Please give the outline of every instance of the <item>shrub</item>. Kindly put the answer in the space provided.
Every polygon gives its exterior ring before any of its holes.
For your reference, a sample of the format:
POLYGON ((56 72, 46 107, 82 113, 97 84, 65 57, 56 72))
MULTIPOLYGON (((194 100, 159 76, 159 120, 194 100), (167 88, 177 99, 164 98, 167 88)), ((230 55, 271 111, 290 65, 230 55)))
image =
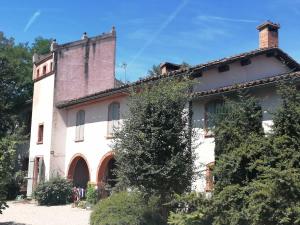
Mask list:
POLYGON ((95 189, 95 185, 94 185, 90 183, 88 183, 86 197, 87 202, 91 205, 95 205, 97 203, 98 199, 98 190, 95 189))
POLYGON ((148 201, 152 204, 147 204, 140 193, 134 192, 118 192, 120 193, 115 193, 109 197, 100 201, 95 207, 91 215, 90 222, 91 225, 103 225, 101 224, 110 225, 163 225, 165 224, 162 219, 159 215, 157 208, 153 202, 154 201, 148 201))
POLYGON ((72 195, 72 183, 64 178, 58 177, 53 177, 55 178, 51 178, 48 182, 40 183, 37 187, 34 192, 34 197, 38 202, 38 204, 43 205, 59 205, 66 204, 71 201, 72 195))

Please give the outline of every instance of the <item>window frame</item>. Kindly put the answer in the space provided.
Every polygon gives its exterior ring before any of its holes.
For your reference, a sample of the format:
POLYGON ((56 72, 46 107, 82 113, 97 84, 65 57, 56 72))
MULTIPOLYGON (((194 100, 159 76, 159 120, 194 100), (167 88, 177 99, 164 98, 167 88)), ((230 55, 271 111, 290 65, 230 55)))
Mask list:
POLYGON ((84 141, 84 134, 85 118, 85 110, 82 109, 76 112, 75 131, 75 142, 80 142, 84 141))
POLYGON ((47 65, 44 65, 43 68, 43 74, 44 76, 47 72, 47 65))
POLYGON ((114 134, 114 130, 116 127, 119 128, 120 122, 119 124, 120 118, 120 102, 116 101, 112 101, 108 106, 108 107, 107 122, 108 120, 107 127, 107 138, 112 138, 114 134), (117 113, 117 118, 114 118, 114 115, 113 108, 114 110, 113 106, 116 105, 117 105, 118 112, 117 113))
POLYGON ((44 123, 39 123, 38 126, 37 140, 37 144, 43 144, 44 138, 44 123))
POLYGON ((221 98, 214 98, 216 99, 212 99, 206 102, 204 108, 204 125, 205 137, 214 137, 214 135, 211 129, 208 125, 209 117, 208 119, 209 115, 208 108, 209 104, 215 103, 213 104, 215 104, 219 103, 224 104, 224 100, 221 98))

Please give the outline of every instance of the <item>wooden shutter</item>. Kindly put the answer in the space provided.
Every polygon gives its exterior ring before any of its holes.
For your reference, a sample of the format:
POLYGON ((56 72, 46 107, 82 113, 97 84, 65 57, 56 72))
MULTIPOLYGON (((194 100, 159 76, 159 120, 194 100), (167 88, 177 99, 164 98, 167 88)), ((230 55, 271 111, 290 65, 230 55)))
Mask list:
POLYGON ((84 132, 85 116, 85 111, 81 110, 77 112, 76 117, 76 124, 75 137, 75 141, 80 141, 84 140, 84 132))
POLYGON ((112 136, 114 131, 114 129, 118 128, 119 124, 120 114, 120 104, 118 102, 114 102, 110 104, 108 108, 108 136, 112 136))

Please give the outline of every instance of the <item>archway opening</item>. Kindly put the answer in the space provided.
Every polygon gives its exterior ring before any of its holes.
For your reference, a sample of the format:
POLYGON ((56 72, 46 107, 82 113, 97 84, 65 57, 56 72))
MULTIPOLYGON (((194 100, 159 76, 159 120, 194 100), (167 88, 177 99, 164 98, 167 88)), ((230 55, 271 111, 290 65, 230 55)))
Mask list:
POLYGON ((89 172, 88 166, 86 162, 82 157, 78 156, 79 157, 74 158, 70 166, 68 174, 68 178, 72 180, 73 181, 73 185, 78 188, 82 188, 86 189, 87 185, 88 182, 90 177, 89 172))
POLYGON ((108 152, 102 159, 99 166, 97 180, 98 185, 98 189, 100 193, 100 197, 103 198, 109 196, 112 190, 116 185, 116 176, 115 172, 116 166, 116 161, 112 152, 108 152))
POLYGON ((116 176, 115 172, 116 166, 116 161, 113 157, 112 159, 110 159, 107 165, 106 171, 105 172, 104 181, 107 185, 107 188, 114 188, 116 184, 116 176))

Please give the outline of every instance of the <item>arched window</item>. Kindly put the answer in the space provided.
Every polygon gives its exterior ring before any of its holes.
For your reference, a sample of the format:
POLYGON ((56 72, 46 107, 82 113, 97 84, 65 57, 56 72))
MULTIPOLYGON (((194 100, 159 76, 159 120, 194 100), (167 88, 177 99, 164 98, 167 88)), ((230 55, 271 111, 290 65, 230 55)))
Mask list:
POLYGON ((84 139, 84 132, 85 116, 85 111, 83 110, 81 110, 77 112, 76 117, 76 126, 75 141, 83 141, 84 139))
POLYGON ((116 102, 114 102, 110 104, 108 108, 108 136, 113 136, 114 129, 115 129, 119 128, 120 110, 120 103, 116 102))

